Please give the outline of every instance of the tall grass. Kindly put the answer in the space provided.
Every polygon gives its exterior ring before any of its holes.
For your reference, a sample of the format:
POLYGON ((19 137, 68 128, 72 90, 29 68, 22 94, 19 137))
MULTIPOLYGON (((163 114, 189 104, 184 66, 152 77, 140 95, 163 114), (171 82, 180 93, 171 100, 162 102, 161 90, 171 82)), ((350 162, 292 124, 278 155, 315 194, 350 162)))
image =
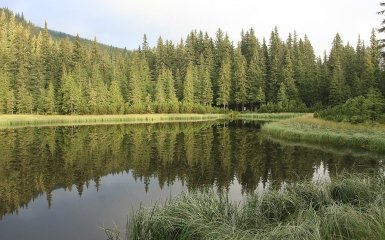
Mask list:
POLYGON ((299 117, 285 120, 278 122, 269 123, 262 126, 262 132, 274 138, 297 142, 306 142, 314 144, 329 145, 336 147, 345 147, 381 153, 385 152, 385 125, 381 124, 357 124, 341 123, 314 118, 310 115, 306 115, 299 117))
POLYGON ((302 115, 297 113, 280 113, 258 114, 238 114, 234 112, 229 114, 138 114, 116 115, 20 115, 0 115, 0 128, 31 126, 72 125, 112 124, 123 123, 156 123, 160 122, 199 121, 223 119, 243 119, 266 120, 270 120, 285 119, 295 117, 302 115))
POLYGON ((142 208, 132 215, 127 227, 127 239, 284 239, 288 240, 293 239, 385 239, 385 182, 383 177, 378 177, 349 176, 345 175, 332 182, 314 182, 288 185, 283 191, 268 189, 264 193, 251 195, 243 204, 237 204, 228 200, 227 196, 210 191, 185 193, 162 206, 157 206, 150 208, 142 208))
POLYGON ((74 124, 78 125, 85 124, 83 125, 98 124, 125 123, 144 123, 149 122, 153 123, 158 122, 167 122, 190 121, 198 121, 223 119, 228 116, 224 114, 131 114, 127 115, 0 115, 0 127, 36 126, 59 125, 70 125, 74 124))
POLYGON ((278 120, 287 119, 301 116, 305 114, 306 113, 243 113, 239 115, 238 118, 248 120, 266 120, 264 121, 278 120))

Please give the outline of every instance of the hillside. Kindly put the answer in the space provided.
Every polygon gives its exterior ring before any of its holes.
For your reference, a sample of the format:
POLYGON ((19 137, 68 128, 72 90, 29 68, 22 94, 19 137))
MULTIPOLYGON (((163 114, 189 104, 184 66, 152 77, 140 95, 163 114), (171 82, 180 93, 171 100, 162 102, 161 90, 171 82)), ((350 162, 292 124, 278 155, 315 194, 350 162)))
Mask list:
MULTIPOLYGON (((35 35, 39 34, 40 32, 44 30, 44 28, 36 25, 35 24, 31 22, 26 20, 23 13, 15 13, 15 14, 10 10, 6 8, 0 8, 0 11, 4 12, 4 13, 9 21, 9 17, 14 14, 15 16, 15 22, 22 25, 24 27, 29 28, 32 34, 35 35)), ((48 28, 48 32, 53 39, 58 40, 67 38, 71 41, 75 41, 76 37, 70 34, 59 31, 54 30, 48 28)), ((119 48, 100 43, 97 44, 101 47, 107 47, 113 49, 119 49, 119 48)), ((92 43, 92 40, 83 38, 80 38, 81 42, 90 43, 92 43)))

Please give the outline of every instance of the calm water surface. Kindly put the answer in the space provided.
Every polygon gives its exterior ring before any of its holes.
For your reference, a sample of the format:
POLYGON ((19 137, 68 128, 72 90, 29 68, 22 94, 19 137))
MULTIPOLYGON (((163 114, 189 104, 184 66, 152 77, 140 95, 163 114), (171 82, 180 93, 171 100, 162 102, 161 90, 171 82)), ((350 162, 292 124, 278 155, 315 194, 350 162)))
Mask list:
POLYGON ((240 201, 249 193, 262 190, 267 187, 279 188, 286 183, 306 180, 329 179, 344 171, 383 174, 384 157, 346 151, 332 150, 320 147, 290 144, 269 140, 260 133, 260 124, 256 122, 233 121, 225 122, 174 123, 98 126, 78 126, 6 129, 0 130, 0 240, 47 239, 106 239, 101 227, 116 226, 123 231, 129 214, 141 205, 150 206, 157 202, 161 202, 182 192, 209 187, 221 192, 227 192, 234 201, 240 201))

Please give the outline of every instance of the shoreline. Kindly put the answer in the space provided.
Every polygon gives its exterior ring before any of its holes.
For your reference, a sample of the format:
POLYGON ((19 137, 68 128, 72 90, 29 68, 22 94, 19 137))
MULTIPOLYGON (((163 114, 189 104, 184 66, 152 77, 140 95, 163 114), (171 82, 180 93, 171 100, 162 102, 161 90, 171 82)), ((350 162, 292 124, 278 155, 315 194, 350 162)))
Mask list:
POLYGON ((327 145, 339 148, 341 147, 358 149, 373 152, 381 153, 385 152, 385 124, 354 124, 324 120, 316 118, 310 115, 306 115, 299 117, 276 122, 266 123, 261 129, 261 132, 275 139, 279 139, 293 142, 308 143, 320 145, 327 145))
POLYGON ((0 115, 0 128, 29 127, 59 126, 78 125, 91 125, 114 124, 146 123, 178 122, 188 122, 205 121, 225 119, 229 116, 225 114, 138 114, 116 115, 19 115, 0 115))

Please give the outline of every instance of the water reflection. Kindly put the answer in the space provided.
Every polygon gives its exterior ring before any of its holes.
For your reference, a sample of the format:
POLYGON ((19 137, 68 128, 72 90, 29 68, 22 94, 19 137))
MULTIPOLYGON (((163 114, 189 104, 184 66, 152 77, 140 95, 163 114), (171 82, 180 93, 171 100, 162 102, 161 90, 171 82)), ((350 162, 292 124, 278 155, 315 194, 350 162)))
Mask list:
POLYGON ((80 126, 8 129, 0 131, 0 217, 15 212, 20 208, 43 194, 47 196, 48 207, 52 204, 53 192, 58 189, 70 190, 75 187, 80 197, 91 182, 98 192, 101 186, 101 177, 113 173, 130 172, 136 181, 141 181, 146 192, 154 178, 158 182, 160 189, 178 183, 190 190, 205 187, 215 186, 218 190, 228 191, 235 180, 240 183, 243 193, 253 192, 259 186, 264 186, 268 183, 278 189, 285 183, 306 179, 331 178, 342 171, 368 171, 376 173, 382 171, 380 158, 368 156, 355 156, 351 154, 340 154, 302 146, 288 145, 272 141, 262 136, 259 130, 260 126, 259 122, 223 122, 173 123, 100 126, 80 126))

